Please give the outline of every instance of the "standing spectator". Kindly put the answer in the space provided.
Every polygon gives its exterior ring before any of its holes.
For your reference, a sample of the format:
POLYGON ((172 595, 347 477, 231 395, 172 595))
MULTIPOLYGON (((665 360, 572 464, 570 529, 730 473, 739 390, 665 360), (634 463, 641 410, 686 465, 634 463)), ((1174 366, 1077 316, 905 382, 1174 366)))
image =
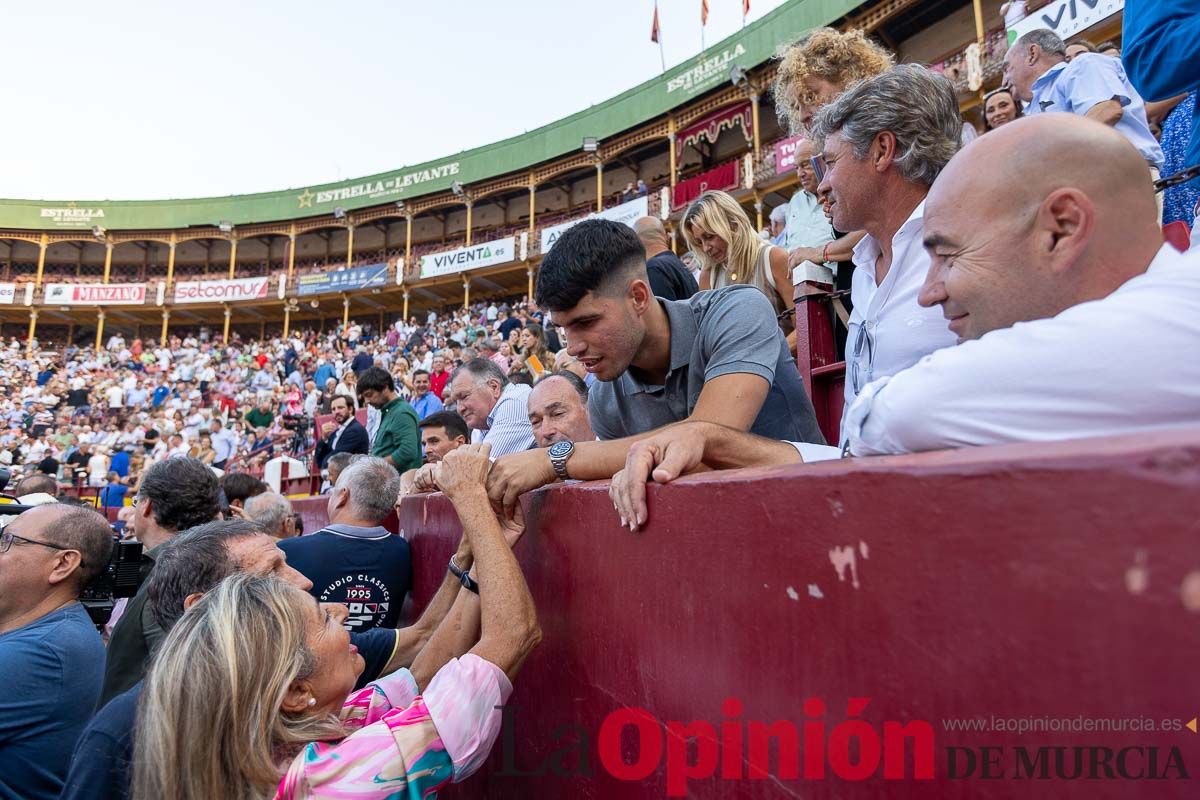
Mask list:
POLYGON ((1067 112, 1085 116, 1113 127, 1130 141, 1146 160, 1151 179, 1157 181, 1163 162, 1163 151, 1150 132, 1144 101, 1127 77, 1121 61, 1096 54, 1086 53, 1067 63, 1065 42, 1050 30, 1036 29, 1019 38, 1005 56, 1005 82, 1013 87, 1018 98, 1025 102, 1028 116, 1049 112, 1067 112))
MULTIPOLYGON (((788 252, 758 237, 746 213, 729 194, 718 191, 709 191, 702 194, 688 206, 681 223, 687 243, 702 264, 700 290, 717 289, 737 283, 748 284, 758 289, 769 301, 775 315, 790 309, 792 304, 792 287, 788 265, 788 252)), ((789 322, 781 324, 789 332, 794 326, 789 322)))
POLYGON ((316 445, 314 455, 318 468, 325 469, 331 456, 340 452, 346 452, 352 454, 368 454, 370 447, 366 429, 355 417, 347 399, 339 394, 332 402, 331 409, 334 419, 323 423, 321 430, 321 437, 316 445))
POLYGON ((646 251, 647 271, 651 289, 654 295, 669 300, 681 300, 689 298, 699 291, 697 283, 683 263, 670 248, 667 233, 661 221, 653 217, 642 217, 635 221, 633 228, 646 251))
POLYGON ((100 694, 103 673, 104 645, 85 608, 76 600, 81 590, 109 561, 113 539, 107 521, 91 509, 56 503, 33 508, 19 515, 0 532, 0 674, 4 674, 4 691, 0 693, 0 796, 25 800, 53 800, 61 791, 74 746, 100 694))
POLYGON ((922 242, 924 201, 934 180, 957 150, 962 127, 953 85, 945 78, 917 65, 900 65, 879 76, 860 82, 820 112, 814 124, 815 139, 822 146, 825 173, 820 190, 831 198, 834 228, 842 230, 865 230, 867 234, 854 249, 853 310, 850 317, 846 361, 845 401, 847 409, 868 383, 904 370, 931 352, 956 342, 940 312, 918 305, 918 295, 931 262, 922 242))
POLYGON ((281 540, 279 547, 287 554, 287 562, 312 582, 311 594, 321 602, 344 603, 350 610, 344 624, 352 633, 379 627, 395 628, 409 587, 411 576, 409 543, 401 537, 393 535, 381 524, 392 512, 400 492, 400 476, 386 459, 368 457, 353 462, 342 471, 329 497, 328 506, 329 526, 305 537, 281 540))
MULTIPOLYGON (((1193 90, 1170 109, 1161 123, 1162 133, 1160 141, 1164 154, 1163 174, 1170 176, 1190 166, 1187 162, 1192 120, 1196 115, 1197 91, 1193 90)), ((1167 187, 1163 193, 1164 214, 1163 224, 1181 221, 1190 229, 1194 224, 1196 208, 1200 201, 1200 181, 1193 181, 1183 184, 1167 187)))
POLYGON ((364 371, 359 383, 364 402, 380 411, 380 420, 371 449, 371 455, 389 461, 399 474, 420 465, 419 433, 417 428, 418 418, 416 412, 408 402, 396 395, 394 381, 387 371, 377 366, 364 371))
POLYGON ((210 424, 211 439, 215 455, 212 466, 217 469, 224 470, 230 458, 236 453, 237 447, 236 436, 230 431, 225 428, 220 418, 214 417, 210 424))
POLYGON ((885 71, 893 65, 892 55, 868 39, 862 31, 854 30, 843 32, 830 28, 816 28, 783 49, 773 88, 777 113, 781 124, 795 135, 804 133, 818 111, 855 83, 885 71))
POLYGON ((255 408, 251 409, 245 416, 246 422, 255 429, 264 428, 269 428, 274 421, 275 415, 272 409, 272 403, 269 396, 264 396, 259 401, 255 408))
POLYGON ((1003 86, 987 94, 984 101, 984 117, 985 133, 1024 116, 1022 105, 1018 101, 1010 88, 1003 86))
MULTIPOLYGON (((828 263, 827 245, 834 240, 833 230, 817 192, 820 183, 812 162, 816 152, 810 140, 806 139, 797 143, 795 152, 796 172, 801 186, 792 196, 785 210, 787 215, 785 249, 788 253, 788 269, 793 269, 805 260, 818 264, 828 263)), ((841 282, 839 273, 839 289, 841 282)))
POLYGON ((456 369, 450 384, 451 398, 455 404, 455 409, 474 432, 474 443, 487 442, 491 447, 491 453, 496 457, 529 449, 535 445, 527 413, 527 400, 531 390, 529 386, 512 383, 493 361, 477 357, 456 369))
POLYGON ((441 399, 444 395, 445 388, 450 378, 450 373, 447 369, 446 360, 443 353, 439 352, 433 355, 432 360, 432 366, 429 377, 430 381, 430 390, 437 398, 441 399))
POLYGON ((438 412, 443 409, 443 404, 440 398, 431 392, 430 372, 422 369, 418 369, 412 373, 412 383, 413 395, 411 405, 417 413, 419 419, 423 420, 431 414, 438 412))

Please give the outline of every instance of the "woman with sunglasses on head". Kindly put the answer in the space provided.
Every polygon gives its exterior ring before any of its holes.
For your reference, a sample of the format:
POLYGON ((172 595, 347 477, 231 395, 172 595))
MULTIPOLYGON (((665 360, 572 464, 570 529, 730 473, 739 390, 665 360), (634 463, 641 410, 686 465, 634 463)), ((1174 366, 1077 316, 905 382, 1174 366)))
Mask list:
POLYGON ((985 133, 1024 116, 1022 105, 1017 99, 1010 88, 1003 86, 987 94, 984 101, 984 117, 985 133))

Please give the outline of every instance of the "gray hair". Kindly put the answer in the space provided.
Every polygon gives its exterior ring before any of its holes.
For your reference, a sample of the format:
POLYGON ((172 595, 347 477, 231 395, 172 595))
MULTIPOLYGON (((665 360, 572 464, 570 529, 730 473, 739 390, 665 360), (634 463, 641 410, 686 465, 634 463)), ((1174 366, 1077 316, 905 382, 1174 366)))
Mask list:
POLYGON ((259 525, 262 529, 273 536, 277 536, 282 532, 284 521, 294 513, 290 500, 282 495, 274 492, 266 492, 249 498, 245 501, 243 511, 248 518, 259 525))
POLYGON ((347 489, 350 493, 349 509, 358 517, 381 522, 393 509, 400 493, 401 479, 399 474, 389 461, 378 457, 367 457, 353 461, 339 474, 335 489, 347 489))
POLYGON ((460 374, 468 374, 477 385, 492 380, 497 380, 501 387, 507 386, 509 381, 507 376, 493 360, 479 357, 467 361, 462 365, 455 369, 450 379, 451 385, 460 374))
POLYGON ((870 145, 881 132, 890 131, 896 139, 895 167, 906 180, 930 186, 959 148, 963 125, 953 84, 946 78, 919 65, 904 64, 856 84, 823 109, 814 120, 813 134, 820 148, 828 136, 838 132, 851 147, 857 159, 866 158, 870 145))
POLYGON ((1033 45, 1037 46, 1045 53, 1066 58, 1066 45, 1062 38, 1050 30, 1042 28, 1033 30, 1023 35, 1014 43, 1013 47, 1023 48, 1033 45))

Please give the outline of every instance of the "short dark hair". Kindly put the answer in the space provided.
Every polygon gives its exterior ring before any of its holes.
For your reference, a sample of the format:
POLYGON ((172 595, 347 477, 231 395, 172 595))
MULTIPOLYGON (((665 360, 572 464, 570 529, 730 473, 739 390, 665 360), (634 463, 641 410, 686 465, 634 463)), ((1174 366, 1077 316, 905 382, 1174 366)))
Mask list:
POLYGON ((392 376, 384 369, 380 367, 370 367, 362 372, 358 377, 357 389, 360 394, 368 390, 381 391, 385 390, 394 391, 395 385, 392 376))
POLYGON ((18 497, 30 494, 41 493, 56 495, 58 490, 57 480, 52 476, 38 472, 24 478, 19 482, 15 491, 18 497))
POLYGON ((1109 40, 1097 45, 1096 51, 1099 53, 1103 53, 1107 51, 1120 51, 1120 46, 1113 41, 1109 40))
POLYGON ((413 378, 419 375, 423 375, 430 376, 430 371, 423 369, 415 369, 411 374, 413 378))
POLYGON ((81 564, 76 584, 78 588, 82 588, 104 569, 108 563, 113 545, 113 533, 108 521, 90 506, 58 503, 59 513, 51 529, 45 532, 52 542, 80 552, 81 564))
POLYGON ((527 385, 532 387, 535 383, 532 375, 528 370, 519 368, 511 371, 508 376, 510 383, 527 385))
POLYGON ((211 468, 198 459, 187 457, 173 457, 153 464, 143 475, 139 487, 138 496, 150 499, 155 522, 162 527, 174 531, 182 531, 213 520, 220 512, 220 485, 211 468))
POLYGON ((610 220, 594 219, 580 222, 563 234, 544 257, 538 276, 535 298, 538 305, 552 311, 563 311, 574 307, 591 291, 611 291, 617 286, 619 278, 638 278, 647 280, 645 247, 630 227, 610 220))
POLYGON ((330 400, 330 407, 332 408, 333 403, 337 402, 339 399, 345 402, 348 408, 354 408, 350 398, 343 394, 335 394, 330 400))
POLYGON ((164 630, 169 630, 184 613, 184 601, 189 595, 208 592, 221 581, 238 570, 239 566, 230 556, 228 545, 229 539, 264 534, 263 530, 251 521, 238 519, 205 523, 174 537, 156 553, 155 567, 146 587, 153 616, 164 630))
POLYGON ((225 494, 227 502, 231 504, 236 500, 244 503, 249 498, 263 493, 269 490, 269 486, 259 478, 244 472, 231 472, 226 474, 221 478, 220 485, 225 494))
POLYGON ((551 377, 556 377, 564 379, 569 383, 579 396, 585 408, 587 407, 589 392, 586 382, 575 373, 565 370, 557 370, 542 378, 545 380, 551 377))
POLYGON ((440 411, 432 414, 421 420, 418 425, 419 429, 439 427, 443 427, 448 437, 452 439, 461 435, 466 441, 470 442, 470 435, 464 419, 457 413, 450 411, 440 411))

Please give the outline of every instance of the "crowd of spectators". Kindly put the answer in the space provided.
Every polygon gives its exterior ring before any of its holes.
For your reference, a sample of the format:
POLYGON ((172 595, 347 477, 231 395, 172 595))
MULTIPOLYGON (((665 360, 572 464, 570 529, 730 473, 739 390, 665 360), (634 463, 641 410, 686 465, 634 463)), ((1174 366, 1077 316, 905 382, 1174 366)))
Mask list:
MULTIPOLYGON (((541 636, 532 599, 512 550, 524 528, 519 496, 552 482, 605 479, 620 524, 634 530, 649 524, 645 486, 691 472, 1182 428, 1200 421, 1200 361, 1182 356, 1200 346, 1200 252, 1181 253, 1165 241, 1153 180, 1165 161, 1138 85, 1157 103, 1195 89, 1195 75, 1147 82, 1142 61, 1126 75, 1118 60, 1038 30, 1016 39, 1006 57, 1007 104, 993 103, 989 132, 965 145, 955 90, 946 78, 919 65, 901 65, 860 34, 820 29, 785 51, 774 91, 782 117, 806 137, 798 168, 800 188, 766 242, 734 201, 718 192, 701 195, 681 218, 700 278, 668 256, 661 225, 589 219, 564 232, 542 262, 535 297, 424 314, 380 330, 356 323, 261 341, 216 342, 202 333, 158 343, 113 336, 99 352, 11 344, 0 350, 5 464, 21 470, 16 496, 31 506, 0 530, 0 667, 11 681, 0 703, 0 796, 138 798, 428 796, 479 769, 495 741, 512 681, 541 636), (826 442, 789 346, 786 291, 793 269, 822 265, 849 279, 844 416, 837 442, 826 442), (443 491, 465 531, 436 595, 415 624, 397 629, 411 575, 409 544, 384 526, 394 507, 425 491, 443 491), (145 551, 144 582, 110 622, 107 650, 76 598, 107 561, 114 540, 104 516, 57 497, 67 483, 113 508, 145 551), (252 473, 288 453, 324 472, 329 523, 305 536, 287 498, 252 473)), ((1131 3, 1135 62, 1152 19, 1178 22, 1176 3, 1131 3)))

